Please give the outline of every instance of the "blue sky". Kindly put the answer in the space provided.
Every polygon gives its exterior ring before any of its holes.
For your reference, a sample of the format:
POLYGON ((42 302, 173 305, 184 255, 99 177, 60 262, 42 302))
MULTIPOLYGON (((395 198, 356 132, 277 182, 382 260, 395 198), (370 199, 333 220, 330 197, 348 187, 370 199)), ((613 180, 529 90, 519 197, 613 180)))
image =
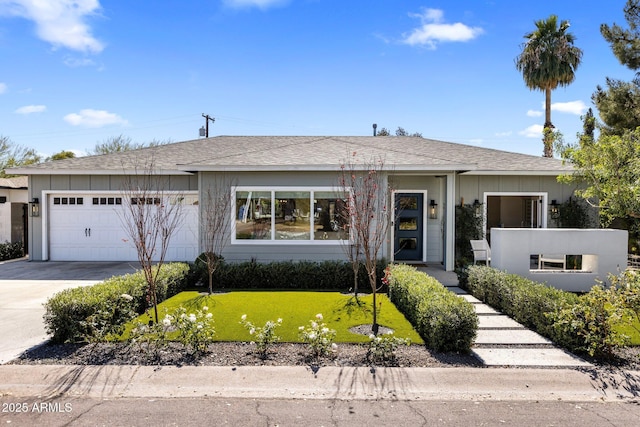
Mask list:
POLYGON ((114 136, 125 135, 135 142, 196 140, 206 113, 216 118, 209 135, 370 135, 373 122, 394 131, 400 125, 410 132, 421 132, 424 137, 536 155, 542 155, 543 93, 527 89, 514 63, 526 33, 534 29, 534 21, 554 14, 571 22, 571 30, 585 54, 574 83, 553 93, 552 121, 570 143, 581 128, 580 116, 591 106, 591 93, 609 77, 631 80, 634 74, 619 64, 598 30, 602 23, 626 24, 622 10, 626 0, 543 1, 483 0, 454 1, 352 0, 189 0, 176 1, 39 0, 0 0, 0 135, 47 155, 66 149, 81 153, 114 136))

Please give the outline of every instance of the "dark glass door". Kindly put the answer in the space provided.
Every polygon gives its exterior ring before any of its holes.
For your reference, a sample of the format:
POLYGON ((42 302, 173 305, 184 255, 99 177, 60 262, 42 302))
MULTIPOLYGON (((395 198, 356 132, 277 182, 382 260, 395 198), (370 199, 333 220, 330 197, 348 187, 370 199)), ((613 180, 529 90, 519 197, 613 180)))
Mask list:
POLYGON ((397 215, 395 226, 394 253, 395 251, 394 259, 400 261, 423 261, 423 229, 424 225, 423 204, 423 199, 424 195, 421 193, 397 193, 395 196, 396 211, 397 215))

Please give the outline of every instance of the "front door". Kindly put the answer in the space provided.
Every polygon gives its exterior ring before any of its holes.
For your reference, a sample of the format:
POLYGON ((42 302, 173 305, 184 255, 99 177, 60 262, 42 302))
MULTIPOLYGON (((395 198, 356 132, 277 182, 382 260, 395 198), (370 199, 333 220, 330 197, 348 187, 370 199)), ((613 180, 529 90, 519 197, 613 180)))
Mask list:
POLYGON ((395 193, 395 204, 397 216, 395 224, 394 239, 394 260, 403 261, 422 261, 424 248, 423 235, 424 220, 423 211, 423 205, 424 195, 421 193, 395 193))

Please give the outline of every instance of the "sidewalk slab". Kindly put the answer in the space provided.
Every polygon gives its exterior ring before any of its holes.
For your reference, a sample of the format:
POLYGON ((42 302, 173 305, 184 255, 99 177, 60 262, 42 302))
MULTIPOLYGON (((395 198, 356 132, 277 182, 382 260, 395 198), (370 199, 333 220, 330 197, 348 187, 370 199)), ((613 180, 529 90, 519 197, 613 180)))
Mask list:
POLYGON ((516 330, 511 329, 507 330, 495 329, 479 329, 477 335, 475 342, 475 345, 489 345, 493 344, 502 345, 552 345, 551 341, 532 331, 526 329, 516 330))
POLYGON ((591 364, 558 348, 473 348, 472 352, 485 366, 497 366, 550 367, 591 367, 591 364))
POLYGON ((522 325, 505 315, 478 315, 479 325, 479 329, 492 328, 506 328, 525 329, 522 325))
POLYGON ((464 294, 459 294, 459 296, 467 301, 472 303, 475 304, 482 303, 482 301, 472 295, 466 293, 464 294))
POLYGON ((474 303, 473 305, 477 315, 501 315, 501 313, 490 306, 486 304, 478 303, 474 303))
POLYGON ((531 401, 622 401, 639 398, 640 392, 628 384, 640 382, 640 373, 632 372, 613 378, 573 369, 489 368, 409 368, 325 367, 313 370, 308 367, 225 367, 189 366, 179 367, 121 366, 1 365, 0 370, 0 394, 14 398, 22 396, 59 396, 113 398, 175 398, 214 397, 359 400, 368 399, 409 400, 455 400, 478 401, 488 400, 531 401))

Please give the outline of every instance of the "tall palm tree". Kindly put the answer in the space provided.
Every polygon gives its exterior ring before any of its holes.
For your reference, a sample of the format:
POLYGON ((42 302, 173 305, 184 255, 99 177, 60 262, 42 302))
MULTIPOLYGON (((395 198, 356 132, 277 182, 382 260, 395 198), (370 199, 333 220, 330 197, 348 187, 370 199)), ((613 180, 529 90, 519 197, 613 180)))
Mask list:
POLYGON ((567 86, 575 80, 575 72, 581 61, 583 51, 574 45, 575 36, 567 31, 570 25, 568 21, 564 20, 559 23, 557 15, 552 15, 545 20, 539 20, 535 22, 536 30, 525 35, 526 42, 522 46, 522 52, 516 59, 516 68, 522 73, 526 86, 532 90, 539 90, 545 92, 545 120, 543 137, 544 149, 544 157, 553 157, 553 125, 551 121, 551 91, 560 86, 567 86))

